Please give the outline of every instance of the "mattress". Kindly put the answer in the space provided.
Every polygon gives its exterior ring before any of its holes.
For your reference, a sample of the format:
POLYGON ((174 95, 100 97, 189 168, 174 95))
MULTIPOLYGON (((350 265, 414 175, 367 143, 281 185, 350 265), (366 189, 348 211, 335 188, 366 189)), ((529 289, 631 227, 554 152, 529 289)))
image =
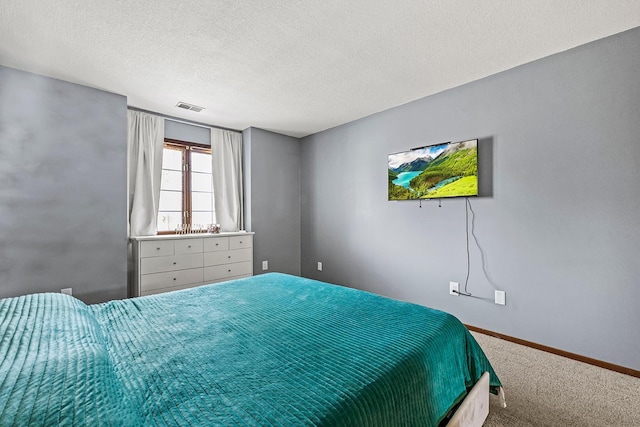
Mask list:
POLYGON ((485 371, 490 373, 490 384, 495 390, 501 383, 475 340, 456 318, 441 311, 381 297, 374 294, 284 274, 271 273, 238 280, 168 293, 88 306, 73 297, 60 294, 38 294, 0 300, 0 425, 75 425, 350 426, 438 425, 485 371))

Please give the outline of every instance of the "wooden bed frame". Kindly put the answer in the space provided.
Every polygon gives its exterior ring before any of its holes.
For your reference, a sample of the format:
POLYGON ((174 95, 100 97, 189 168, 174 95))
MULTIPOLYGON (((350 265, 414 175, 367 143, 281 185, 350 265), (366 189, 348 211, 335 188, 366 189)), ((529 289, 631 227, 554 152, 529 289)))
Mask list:
POLYGON ((481 427, 489 414, 489 373, 485 372, 470 391, 461 403, 449 421, 446 425, 448 427, 481 427))

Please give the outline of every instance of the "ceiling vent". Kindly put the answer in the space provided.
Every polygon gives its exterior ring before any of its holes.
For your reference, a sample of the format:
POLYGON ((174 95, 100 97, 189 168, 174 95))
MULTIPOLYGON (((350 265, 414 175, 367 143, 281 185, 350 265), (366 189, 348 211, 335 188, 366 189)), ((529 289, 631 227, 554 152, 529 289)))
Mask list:
POLYGON ((190 104, 183 102, 178 102, 178 104, 176 104, 177 107, 188 110, 196 112, 200 112, 206 108, 202 107, 201 107, 190 104))

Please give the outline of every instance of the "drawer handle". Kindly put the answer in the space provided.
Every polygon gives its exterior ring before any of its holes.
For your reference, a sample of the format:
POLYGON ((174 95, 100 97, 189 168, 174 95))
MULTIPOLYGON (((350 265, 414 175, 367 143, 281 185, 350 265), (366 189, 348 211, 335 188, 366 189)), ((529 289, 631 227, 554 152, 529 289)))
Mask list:
POLYGON ((231 269, 229 269, 228 272, 231 272, 231 269))
POLYGON ((240 244, 244 243, 242 242, 244 241, 239 241, 240 244))
POLYGON ((176 281, 177 280, 174 276, 173 280, 176 281))
POLYGON ((157 250, 160 250, 160 247, 157 247, 157 250))
POLYGON ((219 243, 214 244, 217 246, 219 246, 219 243))
POLYGON ((231 259, 231 256, 228 256, 228 259, 231 259))
POLYGON ((188 248, 191 248, 191 245, 188 245, 188 248))
POLYGON ((176 265, 178 263, 174 262, 173 261, 173 265, 176 265))

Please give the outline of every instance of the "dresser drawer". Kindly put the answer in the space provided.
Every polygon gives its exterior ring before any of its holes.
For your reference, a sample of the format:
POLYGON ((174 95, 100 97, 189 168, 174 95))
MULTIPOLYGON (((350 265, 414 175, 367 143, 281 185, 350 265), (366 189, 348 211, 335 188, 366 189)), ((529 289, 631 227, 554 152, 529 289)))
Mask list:
POLYGON ((147 257, 154 257, 172 255, 174 254, 174 242, 170 240, 163 241, 145 241, 141 242, 140 247, 140 257, 144 258, 147 257))
POLYGON ((203 244, 203 248, 204 252, 224 251, 229 249, 229 237, 218 237, 214 238, 205 238, 203 244))
POLYGON ((199 234, 144 237, 132 237, 135 272, 129 291, 129 296, 149 295, 187 288, 249 276, 253 275, 253 232, 243 233, 199 234))
POLYGON ((175 254, 178 255, 182 254, 199 253, 203 252, 203 239, 188 239, 184 240, 174 240, 175 248, 175 254))
POLYGON ((245 236, 235 236, 229 237, 229 249, 233 250, 235 249, 252 248, 252 235, 247 235, 245 236))
POLYGON ((178 270, 188 269, 192 268, 203 267, 203 257, 201 253, 196 254, 176 255, 173 256, 145 258, 141 259, 140 264, 140 274, 144 274, 155 273, 178 270))
POLYGON ((204 267, 211 266, 252 260, 252 248, 246 248, 248 249, 228 250, 230 251, 204 253, 204 267))
POLYGON ((203 282, 203 268, 195 268, 197 269, 180 270, 176 271, 150 274, 145 274, 141 276, 141 294, 151 291, 184 285, 200 283, 203 282))
POLYGON ((204 282, 211 282, 218 281, 233 277, 239 276, 252 275, 253 271, 253 261, 245 261, 237 263, 213 266, 204 268, 204 282))

